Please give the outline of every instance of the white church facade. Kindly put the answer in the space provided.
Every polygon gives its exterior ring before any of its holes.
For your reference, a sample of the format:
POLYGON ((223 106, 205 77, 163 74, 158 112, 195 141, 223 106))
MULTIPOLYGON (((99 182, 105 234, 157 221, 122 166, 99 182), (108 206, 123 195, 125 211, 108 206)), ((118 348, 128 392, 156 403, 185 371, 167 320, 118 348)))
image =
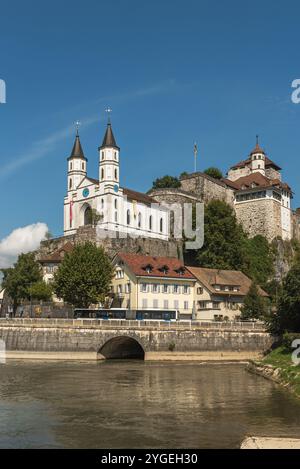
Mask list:
POLYGON ((91 224, 92 217, 97 217, 97 226, 100 236, 124 236, 156 238, 165 240, 169 240, 169 211, 148 195, 129 189, 124 188, 120 186, 120 149, 116 143, 111 124, 109 119, 102 144, 99 148, 99 178, 95 179, 87 176, 87 167, 88 161, 84 154, 77 129, 75 141, 71 154, 68 160, 68 188, 67 195, 64 200, 64 235, 75 234, 79 227, 91 224))

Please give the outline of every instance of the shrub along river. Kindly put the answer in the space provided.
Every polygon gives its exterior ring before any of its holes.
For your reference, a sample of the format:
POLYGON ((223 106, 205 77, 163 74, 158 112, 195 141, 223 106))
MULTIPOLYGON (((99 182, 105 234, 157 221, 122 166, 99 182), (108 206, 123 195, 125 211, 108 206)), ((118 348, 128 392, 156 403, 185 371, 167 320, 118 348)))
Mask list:
POLYGON ((243 365, 184 363, 162 363, 135 361, 109 361, 97 363, 83 362, 25 362, 10 361, 5 365, 0 365, 0 448, 238 448, 246 435, 300 437, 300 401, 273 383, 246 371, 243 365))

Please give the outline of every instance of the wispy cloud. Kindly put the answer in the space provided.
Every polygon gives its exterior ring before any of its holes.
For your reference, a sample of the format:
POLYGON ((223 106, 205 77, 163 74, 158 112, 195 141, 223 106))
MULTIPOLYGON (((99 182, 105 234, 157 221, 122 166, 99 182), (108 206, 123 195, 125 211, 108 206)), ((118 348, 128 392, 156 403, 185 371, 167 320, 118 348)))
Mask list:
MULTIPOLYGON (((74 124, 71 124, 58 131, 52 133, 44 138, 37 140, 20 156, 15 158, 9 163, 0 168, 0 180, 4 179, 11 174, 25 166, 30 164, 39 159, 43 158, 55 150, 56 146, 74 132, 74 124)), ((109 96, 102 97, 96 100, 96 104, 103 103, 108 104, 112 102, 135 99, 143 97, 156 95, 168 91, 176 86, 175 80, 169 80, 153 85, 153 86, 141 88, 136 90, 109 96)), ((100 120, 100 112, 86 117, 81 120, 83 128, 87 128, 100 120)), ((93 103, 95 106, 95 101, 93 103)))

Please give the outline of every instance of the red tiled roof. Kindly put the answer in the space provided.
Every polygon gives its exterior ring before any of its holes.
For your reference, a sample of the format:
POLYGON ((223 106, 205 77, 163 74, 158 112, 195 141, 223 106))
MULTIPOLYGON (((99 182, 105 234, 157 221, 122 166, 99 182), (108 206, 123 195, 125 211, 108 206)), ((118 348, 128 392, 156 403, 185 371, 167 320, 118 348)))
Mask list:
POLYGON ((279 179, 272 179, 268 178, 259 172, 255 172, 240 178, 234 181, 235 189, 240 190, 251 188, 254 183, 258 187, 263 188, 272 187, 272 186, 276 187, 277 186, 281 188, 286 190, 291 191, 290 187, 286 183, 282 183, 279 179))
POLYGON ((146 194, 135 191, 130 189, 124 188, 123 187, 123 191, 124 195, 126 195, 128 199, 133 200, 137 200, 135 201, 150 205, 153 203, 158 203, 155 199, 146 194))
MULTIPOLYGON (((252 280, 248 277, 241 271, 227 270, 222 270, 205 268, 197 267, 186 267, 210 292, 219 295, 227 295, 244 296, 247 294, 252 283, 252 280), (226 286, 235 286, 239 288, 239 292, 229 291, 219 291, 215 289, 215 285, 226 286)), ((260 295, 265 297, 269 296, 264 290, 258 287, 260 295)))
POLYGON ((56 251, 52 254, 44 257, 39 260, 40 263, 58 263, 62 262, 63 259, 65 254, 70 252, 73 250, 74 246, 71 242, 68 242, 61 248, 56 251))
MULTIPOLYGON (((247 166, 248 165, 251 163, 251 158, 250 158, 241 161, 235 165, 234 165, 229 169, 236 169, 247 166)), ((272 167, 277 170, 281 170, 282 168, 280 167, 270 159, 266 156, 265 159, 265 167, 272 167)))
POLYGON ((152 277, 171 278, 193 280, 194 278, 193 274, 188 270, 184 266, 183 262, 177 258, 161 257, 155 257, 151 256, 127 253, 118 253, 118 258, 123 261, 136 276, 152 277), (151 265, 152 269, 150 273, 147 272, 146 267, 151 265), (162 268, 168 266, 168 272, 164 273, 162 268), (184 269, 182 274, 179 273, 180 269, 184 269))

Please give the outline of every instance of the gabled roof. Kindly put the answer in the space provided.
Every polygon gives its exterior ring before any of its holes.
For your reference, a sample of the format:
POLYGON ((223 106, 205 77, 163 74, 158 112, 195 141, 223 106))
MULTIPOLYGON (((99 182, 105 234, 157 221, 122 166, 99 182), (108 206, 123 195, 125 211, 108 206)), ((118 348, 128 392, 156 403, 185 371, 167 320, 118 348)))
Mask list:
MULTIPOLYGON (((232 166, 230 169, 237 169, 250 165, 251 161, 251 160, 250 156, 248 159, 240 161, 240 162, 232 166)), ((276 170, 280 171, 282 168, 280 167, 270 159, 266 156, 265 157, 265 167, 272 167, 276 170)), ((253 154, 253 153, 254 152, 250 153, 253 154)))
POLYGON ((83 150, 81 144, 79 134, 77 133, 73 147, 70 157, 67 159, 70 160, 74 158, 78 158, 87 161, 87 158, 85 158, 83 150))
POLYGON ((195 280, 193 274, 185 268, 183 262, 177 258, 161 257, 156 257, 122 252, 117 254, 116 258, 117 258, 124 262, 135 276, 168 278, 191 280, 195 280), (152 269, 149 273, 146 268, 152 265, 152 269), (163 270, 168 266, 168 270, 163 270))
POLYGON ((74 246, 71 242, 67 242, 64 246, 56 251, 52 254, 48 256, 43 257, 38 261, 41 263, 60 263, 63 259, 65 254, 70 252, 73 250, 74 246))
POLYGON ((145 204, 150 205, 154 203, 158 203, 155 199, 148 195, 143 193, 132 190, 127 188, 123 188, 123 194, 130 200, 135 200, 138 202, 140 202, 145 204))
MULTIPOLYGON (((187 267, 188 270, 208 289, 210 293, 218 295, 227 295, 244 296, 247 294, 252 283, 252 280, 248 277, 241 271, 212 269, 199 267, 187 267), (238 287, 239 291, 236 292, 232 291, 219 291, 215 289, 215 285, 225 286, 232 287, 238 287)), ((264 290, 259 287, 259 292, 261 296, 267 297, 269 296, 264 290)))
POLYGON ((270 187, 278 187, 286 190, 291 192, 291 188, 286 183, 282 183, 279 179, 271 179, 265 176, 259 172, 253 172, 253 173, 235 180, 234 183, 236 190, 246 190, 253 187, 265 188, 270 187))

